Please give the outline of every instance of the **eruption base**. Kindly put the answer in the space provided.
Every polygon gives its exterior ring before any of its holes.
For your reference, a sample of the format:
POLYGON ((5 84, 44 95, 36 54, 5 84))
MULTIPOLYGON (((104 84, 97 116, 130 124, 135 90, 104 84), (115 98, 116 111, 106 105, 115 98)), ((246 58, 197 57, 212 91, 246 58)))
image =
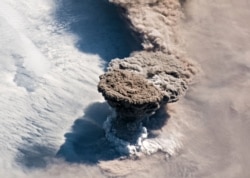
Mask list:
MULTIPOLYGON (((139 127, 137 129, 137 133, 133 135, 134 136, 130 138, 134 141, 128 141, 118 137, 117 132, 118 130, 114 128, 114 124, 117 118, 117 114, 114 110, 113 113, 109 116, 108 117, 103 126, 105 131, 107 140, 111 142, 119 153, 124 154, 130 156, 139 156, 142 154, 146 155, 150 155, 159 151, 163 152, 165 153, 167 157, 174 155, 181 147, 181 143, 179 137, 179 136, 174 135, 170 130, 170 132, 166 134, 165 132, 158 136, 154 138, 148 138, 148 133, 147 128, 143 126, 141 122, 140 123, 139 127)), ((127 134, 127 131, 126 133, 123 134, 127 134)))

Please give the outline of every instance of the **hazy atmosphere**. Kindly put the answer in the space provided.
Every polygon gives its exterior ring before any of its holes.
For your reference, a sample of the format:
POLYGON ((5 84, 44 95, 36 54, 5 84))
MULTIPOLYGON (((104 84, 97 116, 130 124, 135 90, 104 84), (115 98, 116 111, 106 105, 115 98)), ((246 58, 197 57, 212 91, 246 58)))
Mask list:
MULTIPOLYGON (((250 98, 249 94, 250 82, 250 2, 246 0, 187 0, 183 1, 175 0, 138 0, 132 1, 121 0, 0 0, 0 74, 1 78, 0 85, 0 178, 52 178, 56 177, 65 178, 92 177, 97 178, 114 177, 135 178, 139 177, 180 178, 250 178, 250 154, 250 141, 248 137, 250 133, 250 98), (160 135, 155 140, 151 139, 155 150, 154 154, 133 158, 125 158, 105 136, 104 122, 113 112, 98 89, 99 76, 117 69, 138 74, 142 83, 149 82, 151 87, 158 88, 160 92, 158 102, 167 97, 169 102, 152 116, 159 119, 161 127, 152 130, 152 135, 160 135), (163 88, 159 81, 167 83, 163 88), (149 72, 153 77, 149 77, 149 72)), ((137 90, 151 101, 148 92, 137 90)), ((132 103, 137 99, 131 97, 132 103)))

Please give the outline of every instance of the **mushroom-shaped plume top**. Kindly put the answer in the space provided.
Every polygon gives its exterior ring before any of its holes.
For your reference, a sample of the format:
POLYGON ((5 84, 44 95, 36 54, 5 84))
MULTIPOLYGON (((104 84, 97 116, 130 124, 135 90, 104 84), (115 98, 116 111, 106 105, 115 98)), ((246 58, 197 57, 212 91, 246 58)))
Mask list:
POLYGON ((110 105, 115 108, 122 119, 129 120, 136 120, 145 116, 146 115, 151 113, 158 109, 163 98, 163 94, 152 84, 149 83, 143 76, 127 71, 118 70, 114 70, 104 74, 100 76, 100 81, 98 87, 98 91, 101 92, 110 105))
POLYGON ((118 59, 112 60, 109 64, 108 71, 117 70, 121 70, 131 72, 144 77, 148 82, 153 84, 164 96, 164 100, 167 102, 174 102, 178 100, 180 96, 184 95, 188 87, 189 82, 191 82, 193 77, 196 72, 196 67, 191 63, 183 59, 179 59, 175 55, 167 54, 160 52, 140 52, 122 60, 118 59))

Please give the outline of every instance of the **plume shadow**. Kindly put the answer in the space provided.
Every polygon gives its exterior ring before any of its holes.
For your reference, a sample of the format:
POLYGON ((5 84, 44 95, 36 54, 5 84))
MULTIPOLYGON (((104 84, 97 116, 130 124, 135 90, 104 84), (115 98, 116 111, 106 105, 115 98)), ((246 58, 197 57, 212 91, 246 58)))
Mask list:
POLYGON ((18 150, 19 151, 15 158, 16 162, 24 168, 30 169, 34 169, 45 168, 51 162, 54 157, 56 151, 54 148, 39 144, 33 143, 30 145, 22 145, 22 147, 19 147, 18 150))
POLYGON ((167 122, 170 117, 169 113, 168 113, 165 105, 161 106, 155 113, 156 114, 154 114, 147 119, 144 120, 143 125, 149 130, 159 130, 164 126, 168 123, 167 122))
MULTIPOLYGON (((121 157, 122 156, 126 156, 116 151, 114 146, 106 139, 105 135, 105 131, 103 129, 103 124, 107 117, 111 112, 107 103, 105 102, 103 103, 97 102, 89 105, 84 111, 84 115, 81 117, 76 119, 74 123, 71 128, 71 131, 65 134, 65 142, 61 146, 58 151, 48 145, 43 145, 35 144, 23 146, 18 148, 19 153, 16 157, 16 161, 25 168, 32 169, 38 169, 47 167, 49 163, 53 162, 56 154, 56 158, 61 158, 67 162, 72 163, 79 163, 91 165, 99 163, 99 161, 104 161, 113 160, 121 157)), ((167 112, 165 107, 161 107, 154 115, 152 115, 149 119, 142 124, 146 126, 149 132, 149 138, 157 136, 154 131, 162 128, 168 122, 169 116, 167 112)))
POLYGON ((167 110, 167 106, 163 105, 153 114, 153 115, 143 121, 143 126, 145 126, 147 128, 148 132, 148 138, 158 137, 157 136, 157 134, 155 134, 155 131, 160 130, 166 125, 167 125, 168 119, 169 121, 170 116, 167 110))
POLYGON ((129 29, 126 23, 120 15, 119 9, 115 6, 107 1, 103 0, 57 0, 57 7, 55 13, 55 17, 58 23, 66 28, 68 32, 73 34, 77 36, 77 41, 75 45, 79 50, 85 53, 96 54, 100 56, 104 60, 108 62, 112 59, 117 58, 121 58, 128 57, 131 52, 140 50, 142 49, 141 42, 132 35, 131 29, 129 29))
POLYGON ((85 109, 84 114, 81 118, 76 119, 72 127, 71 132, 65 134, 66 139, 64 144, 62 145, 57 153, 57 157, 63 158, 66 161, 72 163, 95 164, 102 160, 112 160, 121 156, 114 148, 105 138, 105 132, 102 127, 103 123, 106 119, 110 112, 109 108, 107 103, 98 103, 98 102, 90 105, 85 109))

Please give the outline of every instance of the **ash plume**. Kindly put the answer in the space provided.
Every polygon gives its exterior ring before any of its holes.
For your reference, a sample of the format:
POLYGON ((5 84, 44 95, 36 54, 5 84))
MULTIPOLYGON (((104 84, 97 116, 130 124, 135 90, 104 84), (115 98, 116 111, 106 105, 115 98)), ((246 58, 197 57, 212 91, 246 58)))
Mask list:
POLYGON ((128 0, 109 0, 109 2, 113 3, 122 9, 122 13, 123 17, 127 20, 130 27, 134 31, 139 33, 140 37, 143 41, 142 45, 145 50, 152 51, 162 51, 167 52, 171 47, 169 46, 176 44, 178 39, 175 33, 175 31, 181 16, 183 15, 181 9, 181 5, 179 0, 132 0, 134 1, 128 0))
POLYGON ((108 69, 109 71, 118 70, 116 69, 132 72, 144 77, 148 82, 153 84, 164 96, 165 103, 170 102, 174 102, 178 100, 180 96, 184 95, 185 91, 187 90, 188 86, 191 81, 197 70, 194 64, 183 59, 180 59, 180 57, 174 53, 152 52, 143 51, 134 54, 130 57, 122 59, 115 59, 110 62, 108 69))
MULTIPOLYGON (((147 139, 148 134, 147 129, 143 124, 145 120, 149 121, 156 120, 150 118, 160 107, 163 108, 166 104, 178 101, 180 97, 184 95, 198 70, 196 64, 186 57, 180 49, 179 39, 177 34, 178 22, 183 14, 181 10, 181 2, 177 0, 136 0, 132 1, 128 0, 108 0, 117 6, 132 31, 139 35, 139 37, 142 42, 143 50, 132 54, 128 57, 123 59, 114 59, 110 62, 106 73, 100 76, 100 81, 98 87, 98 91, 102 93, 105 98, 114 111, 113 115, 109 117, 104 125, 107 139, 112 142, 122 152, 130 155, 139 152, 143 152, 147 154, 151 154, 160 150, 167 150, 164 143, 170 143, 170 140, 158 139, 147 139)), ((178 141, 174 140, 171 147, 179 147, 178 141)), ((174 154, 173 148, 172 150, 168 154, 174 154)))
MULTIPOLYGON (((134 138, 134 136, 138 134, 138 128, 140 128, 141 121, 146 117, 152 115, 156 110, 160 108, 161 102, 163 99, 163 94, 155 87, 152 84, 148 83, 146 79, 141 76, 134 73, 128 71, 114 70, 115 71, 105 73, 104 75, 100 76, 100 82, 98 86, 98 90, 102 93, 104 97, 112 108, 114 108, 117 114, 115 118, 111 123, 115 129, 115 135, 120 138, 124 140, 132 142, 134 138)), ((137 142, 136 140, 133 142, 137 142)))

